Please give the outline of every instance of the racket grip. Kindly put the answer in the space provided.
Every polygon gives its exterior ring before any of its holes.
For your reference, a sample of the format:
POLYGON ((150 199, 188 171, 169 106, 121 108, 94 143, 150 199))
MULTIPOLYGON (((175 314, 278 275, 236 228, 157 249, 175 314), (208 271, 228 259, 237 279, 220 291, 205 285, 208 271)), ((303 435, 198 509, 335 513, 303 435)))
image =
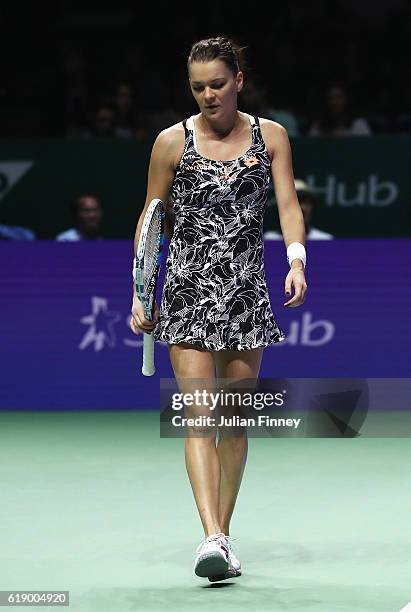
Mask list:
POLYGON ((151 334, 144 333, 143 353, 143 357, 142 374, 145 376, 151 376, 155 373, 154 356, 154 348, 155 342, 151 332, 151 334))

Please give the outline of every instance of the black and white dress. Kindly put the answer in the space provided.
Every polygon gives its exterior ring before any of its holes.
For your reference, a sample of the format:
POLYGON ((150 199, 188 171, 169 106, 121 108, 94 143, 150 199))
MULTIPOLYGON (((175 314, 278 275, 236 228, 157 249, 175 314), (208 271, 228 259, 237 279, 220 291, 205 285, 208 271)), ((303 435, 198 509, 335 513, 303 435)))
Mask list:
POLYGON ((166 275, 160 308, 160 320, 152 333, 155 339, 171 344, 186 343, 209 350, 246 350, 279 342, 285 339, 274 318, 269 299, 264 268, 263 220, 270 180, 271 161, 263 140, 258 118, 249 115, 252 131, 252 143, 249 149, 237 159, 229 161, 218 161, 205 158, 197 152, 194 117, 183 121, 185 132, 185 144, 183 154, 176 171, 171 193, 175 218, 174 230, 166 263, 166 275))

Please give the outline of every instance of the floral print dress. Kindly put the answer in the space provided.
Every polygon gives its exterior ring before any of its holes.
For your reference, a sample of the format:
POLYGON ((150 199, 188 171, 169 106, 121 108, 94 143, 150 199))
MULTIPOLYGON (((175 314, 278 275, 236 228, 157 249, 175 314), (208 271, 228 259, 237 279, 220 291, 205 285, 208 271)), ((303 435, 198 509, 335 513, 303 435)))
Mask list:
POLYGON ((185 142, 183 154, 176 171, 171 193, 175 217, 174 232, 170 243, 166 266, 166 274, 160 308, 160 319, 153 331, 154 338, 170 344, 187 343, 207 350, 246 350, 279 342, 285 339, 274 318, 269 299, 264 268, 263 220, 270 181, 271 161, 263 140, 258 118, 248 115, 252 128, 252 144, 246 152, 235 160, 219 161, 209 159, 197 153, 194 117, 184 120, 185 142))

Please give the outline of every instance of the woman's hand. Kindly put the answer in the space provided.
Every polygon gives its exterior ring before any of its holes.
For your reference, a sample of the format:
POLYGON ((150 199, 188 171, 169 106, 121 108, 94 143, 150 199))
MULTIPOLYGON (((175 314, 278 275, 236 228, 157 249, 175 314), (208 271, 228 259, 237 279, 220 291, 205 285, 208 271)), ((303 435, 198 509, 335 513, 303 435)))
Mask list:
POLYGON ((134 297, 131 312, 132 316, 130 322, 130 327, 134 334, 137 335, 142 331, 146 333, 151 333, 156 325, 160 315, 160 312, 156 302, 155 303, 154 316, 154 320, 152 321, 145 318, 143 306, 141 302, 138 298, 134 297))
POLYGON ((296 307, 300 305, 305 301, 305 297, 307 289, 307 285, 305 281, 304 270, 299 267, 291 267, 285 281, 285 291, 286 295, 291 295, 291 290, 293 286, 295 290, 295 293, 293 297, 288 300, 288 302, 284 303, 284 307, 296 307))

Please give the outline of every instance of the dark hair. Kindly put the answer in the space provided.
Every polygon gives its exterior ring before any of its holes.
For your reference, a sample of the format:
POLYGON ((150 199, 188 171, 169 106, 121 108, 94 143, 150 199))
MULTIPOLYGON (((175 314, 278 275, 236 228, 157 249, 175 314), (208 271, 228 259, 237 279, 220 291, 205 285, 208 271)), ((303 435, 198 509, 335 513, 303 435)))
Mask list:
POLYGON ((193 44, 187 62, 187 69, 194 62, 206 62, 218 59, 224 62, 229 69, 236 75, 242 69, 243 61, 243 51, 246 47, 240 47, 230 39, 226 37, 219 36, 219 37, 204 39, 193 44))
POLYGON ((72 214, 76 217, 78 212, 78 208, 80 201, 81 200, 85 198, 92 198, 96 200, 101 208, 102 208, 102 203, 101 199, 97 194, 89 192, 85 192, 75 196, 70 203, 70 209, 72 214))

